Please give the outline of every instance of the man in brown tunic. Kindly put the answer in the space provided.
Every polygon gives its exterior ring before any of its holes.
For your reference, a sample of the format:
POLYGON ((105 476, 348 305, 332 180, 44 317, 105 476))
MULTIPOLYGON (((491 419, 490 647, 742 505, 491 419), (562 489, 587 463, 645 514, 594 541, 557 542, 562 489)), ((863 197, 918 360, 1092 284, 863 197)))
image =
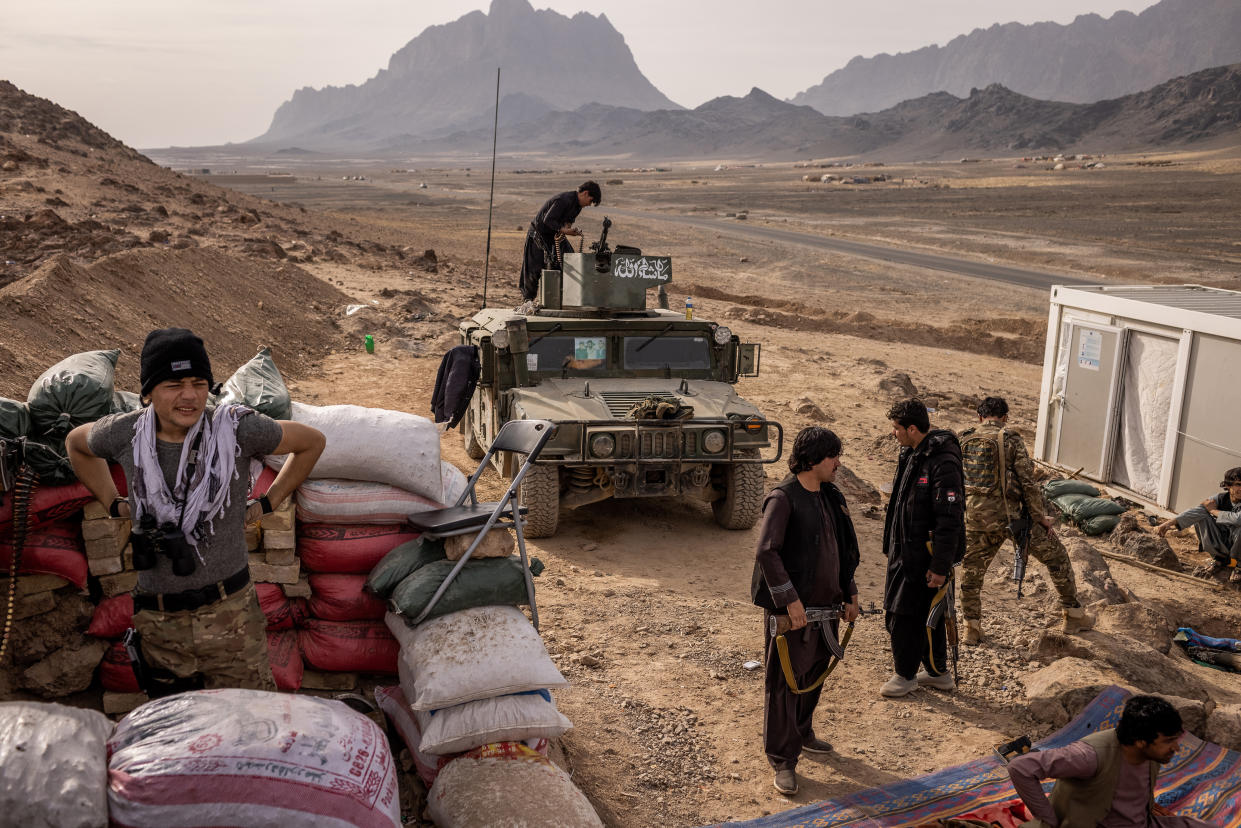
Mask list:
MULTIPOLYGON (((858 591, 853 577, 858 561, 858 545, 845 500, 833 481, 840 464, 841 442, 831 430, 813 426, 798 433, 788 460, 790 475, 770 492, 764 502, 764 514, 752 582, 752 600, 764 610, 764 634, 766 638, 764 749, 775 773, 774 787, 785 796, 797 793, 796 765, 801 753, 830 753, 831 745, 814 734, 812 717, 821 693, 821 685, 800 693, 789 687, 773 637, 767 634, 769 619, 785 615, 790 631, 785 635, 792 674, 799 690, 813 686, 830 665, 832 655, 819 624, 807 624, 807 608, 839 607, 845 622, 852 622, 859 614, 858 591)), ((833 638, 838 635, 837 621, 828 621, 833 638)))

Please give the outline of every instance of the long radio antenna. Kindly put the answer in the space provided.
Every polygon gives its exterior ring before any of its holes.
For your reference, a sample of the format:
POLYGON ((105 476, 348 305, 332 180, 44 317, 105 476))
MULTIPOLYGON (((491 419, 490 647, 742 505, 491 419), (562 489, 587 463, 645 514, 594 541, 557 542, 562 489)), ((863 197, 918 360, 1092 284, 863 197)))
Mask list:
POLYGON ((494 122, 493 127, 493 147, 489 204, 485 261, 483 293, 483 309, 488 305, 486 301, 488 281, 491 243, 492 215, 494 200, 494 192, 496 161, 496 152, 498 133, 498 111, 500 84, 500 67, 497 67, 494 122))

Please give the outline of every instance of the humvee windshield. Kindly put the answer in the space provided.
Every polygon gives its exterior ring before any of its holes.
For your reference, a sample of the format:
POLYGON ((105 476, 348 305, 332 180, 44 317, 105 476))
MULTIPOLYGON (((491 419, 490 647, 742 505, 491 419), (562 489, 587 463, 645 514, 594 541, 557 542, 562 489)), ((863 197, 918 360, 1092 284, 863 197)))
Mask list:
POLYGON ((665 336, 654 338, 650 335, 624 337, 624 368, 632 370, 639 369, 662 369, 666 367, 676 370, 711 370, 710 348, 706 337, 665 336))
POLYGON ((583 336, 545 336, 532 343, 527 354, 527 369, 532 372, 559 372, 566 368, 578 371, 601 371, 606 364, 607 356, 607 336, 585 335, 583 336))

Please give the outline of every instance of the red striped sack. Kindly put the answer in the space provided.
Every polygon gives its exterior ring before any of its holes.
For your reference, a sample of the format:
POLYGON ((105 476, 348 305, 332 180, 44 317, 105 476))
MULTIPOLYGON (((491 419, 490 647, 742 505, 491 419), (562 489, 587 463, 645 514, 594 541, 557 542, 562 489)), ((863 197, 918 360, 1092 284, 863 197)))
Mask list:
POLYGON ((299 638, 297 632, 291 628, 280 630, 269 630, 267 634, 269 662, 277 688, 283 691, 295 691, 300 689, 304 672, 304 665, 299 646, 299 638))
POLYGON ((87 634, 103 639, 119 639, 132 624, 134 609, 132 594, 126 593, 101 600, 94 610, 87 634))
POLYGON ((312 593, 308 603, 309 614, 316 618, 335 621, 382 620, 386 611, 386 605, 383 600, 364 589, 367 579, 367 575, 345 574, 309 574, 308 579, 312 593))
POLYGON ((382 621, 328 621, 308 617, 299 633, 300 644, 305 661, 316 669, 332 672, 362 672, 396 674, 399 645, 382 621))
MULTIPOLYGON (((29 512, 30 526, 37 527, 74 515, 95 498, 81 483, 75 482, 64 486, 40 486, 36 488, 32 498, 29 512)), ((13 511, 12 498, 6 495, 0 505, 0 539, 9 540, 12 529, 13 511)), ((119 465, 111 465, 109 469, 114 482, 119 492, 123 495, 128 491, 123 471, 119 465)))
POLYGON ((125 693, 133 693, 142 692, 132 666, 127 650, 122 642, 118 641, 106 650, 100 665, 100 681, 104 690, 125 693))
POLYGON ((299 523, 297 531, 297 550, 304 568, 315 572, 353 574, 368 574, 387 553, 397 546, 415 539, 420 535, 407 527, 395 525, 343 525, 299 523))
MULTIPOLYGON (((85 586, 87 577, 87 563, 79 521, 59 520, 33 530, 27 536, 21 557, 19 573, 24 574, 48 574, 58 576, 81 588, 85 586)), ((0 540, 0 571, 8 571, 13 551, 13 534, 6 530, 0 540)))

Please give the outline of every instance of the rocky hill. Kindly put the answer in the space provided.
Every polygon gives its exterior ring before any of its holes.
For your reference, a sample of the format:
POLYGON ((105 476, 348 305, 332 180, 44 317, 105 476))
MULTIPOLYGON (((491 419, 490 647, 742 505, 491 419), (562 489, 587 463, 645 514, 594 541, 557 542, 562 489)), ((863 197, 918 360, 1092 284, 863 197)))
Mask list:
POLYGON ((431 136, 492 123, 496 66, 503 66, 501 114, 509 122, 527 121, 548 112, 594 103, 645 110, 677 107, 641 74, 625 41, 604 15, 579 13, 570 18, 549 10, 535 10, 527 0, 493 0, 489 12, 474 11, 451 23, 430 27, 393 55, 387 67, 361 85, 299 90, 275 112, 271 126, 255 143, 292 144, 311 149, 375 149, 402 139, 431 136))
MULTIPOLYGON (((720 97, 692 110, 646 112, 595 105, 568 112, 557 112, 503 131, 505 151, 549 150, 576 157, 627 155, 642 160, 733 157, 767 159, 846 156, 878 151, 903 159, 931 159, 973 152, 1026 154, 1080 148, 1093 152, 1186 145, 1241 135, 1241 64, 1210 69, 1172 80, 1144 92, 1086 105, 1033 99, 996 84, 970 91, 964 99, 942 91, 904 102, 880 112, 844 117, 826 116, 809 107, 789 104, 755 88, 746 97, 720 97)), ((483 140, 483 132, 457 134, 422 146, 443 150, 483 140)))
POLYGON ((1068 25, 1046 22, 1027 25, 1012 23, 975 30, 942 46, 934 45, 906 53, 857 58, 792 99, 795 104, 808 105, 829 116, 879 111, 902 101, 942 90, 963 97, 972 88, 982 88, 998 83, 1021 94, 1040 99, 1084 103, 1120 97, 1202 69, 1241 61, 1241 4, 1233 0, 1163 0, 1137 15, 1123 10, 1106 19, 1094 14, 1081 15, 1068 25))

